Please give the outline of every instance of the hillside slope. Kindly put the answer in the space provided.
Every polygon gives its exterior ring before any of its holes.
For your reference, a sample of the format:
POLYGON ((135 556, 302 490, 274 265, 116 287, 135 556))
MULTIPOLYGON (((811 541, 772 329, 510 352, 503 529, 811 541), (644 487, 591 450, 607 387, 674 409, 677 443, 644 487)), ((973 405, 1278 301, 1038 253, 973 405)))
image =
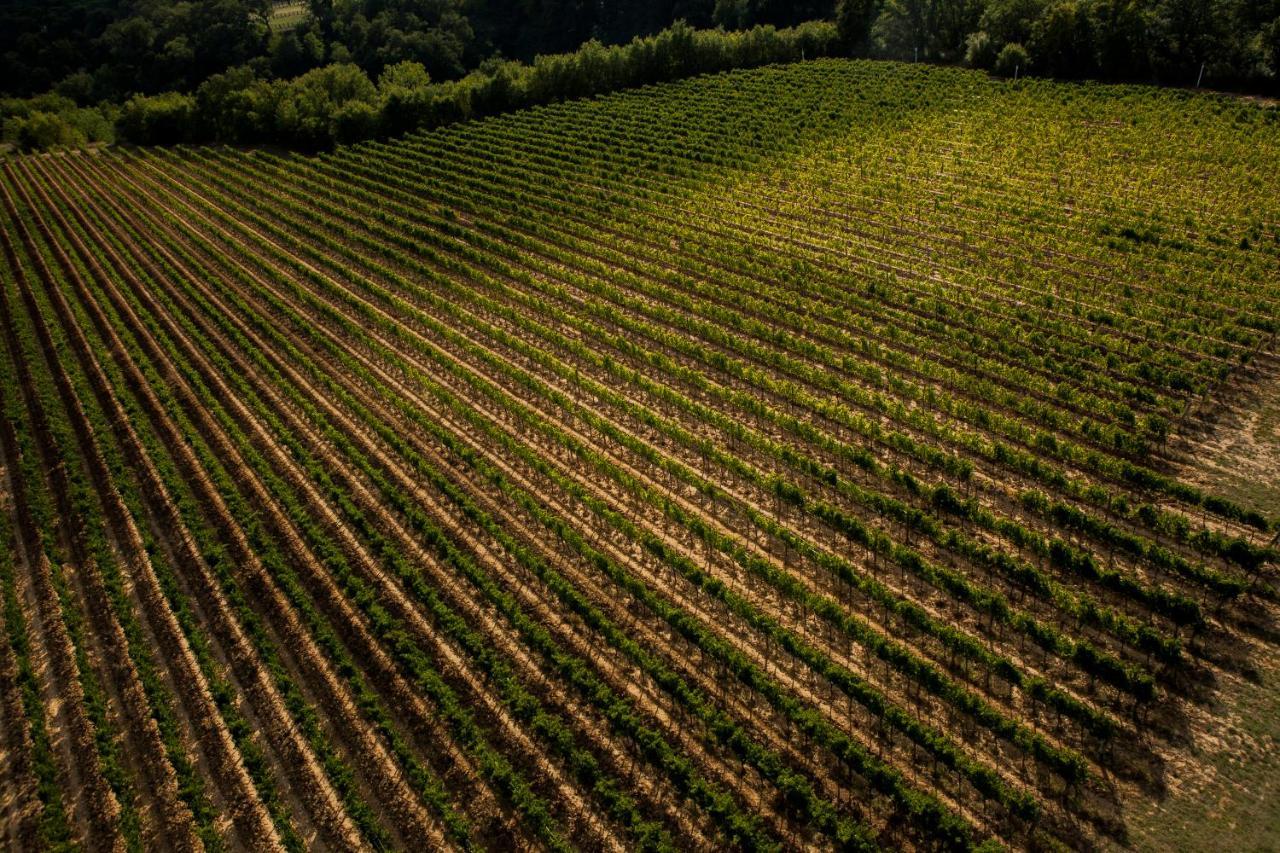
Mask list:
POLYGON ((6 750, 2 822, 10 840, 112 838, 159 847, 970 849, 990 840, 1016 849, 1168 844, 1145 816, 1201 761, 1227 685, 1258 678, 1274 698, 1277 598, 1273 513, 1239 489, 1227 500, 1196 466, 1275 376, 1280 352, 1280 124, 1274 111, 1236 100, 1149 89, 998 81, 971 72, 887 63, 822 61, 700 78, 527 111, 314 157, 211 148, 130 150, 7 159, 0 167, 3 492, 8 516, 0 684, 6 750))

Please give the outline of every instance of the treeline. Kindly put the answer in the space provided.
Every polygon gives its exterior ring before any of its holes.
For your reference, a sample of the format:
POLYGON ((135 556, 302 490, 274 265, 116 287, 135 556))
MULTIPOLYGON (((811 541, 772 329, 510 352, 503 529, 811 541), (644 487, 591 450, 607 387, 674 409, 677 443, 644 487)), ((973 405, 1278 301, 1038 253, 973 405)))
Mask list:
POLYGON ((592 40, 573 53, 538 56, 533 62, 491 61, 461 79, 434 82, 423 64, 408 60, 386 67, 374 81, 356 63, 331 64, 289 80, 260 79, 247 67, 212 76, 192 94, 169 93, 131 98, 121 110, 116 127, 124 139, 145 145, 189 142, 274 143, 316 149, 529 106, 711 72, 831 55, 839 51, 837 31, 832 23, 812 22, 784 30, 762 25, 745 31, 697 30, 680 21, 659 34, 609 48, 592 40))
MULTIPOLYGON (((796 60, 836 53, 837 33, 830 22, 810 22, 779 30, 769 23, 741 30, 698 30, 681 20, 655 34, 610 47, 593 38, 571 52, 536 55, 531 61, 508 60, 496 53, 459 77, 468 60, 466 51, 431 27, 415 31, 414 39, 393 28, 381 27, 378 36, 357 38, 350 33, 369 24, 363 17, 349 18, 351 8, 371 8, 376 0, 347 6, 344 14, 325 17, 312 0, 313 16, 300 37, 310 45, 296 67, 272 55, 213 73, 191 87, 159 92, 138 91, 121 101, 95 100, 99 79, 82 70, 61 81, 49 92, 29 98, 0 98, 3 140, 23 150, 125 141, 146 144, 178 142, 274 143, 314 149, 529 105, 725 69, 796 60), (317 35, 323 28, 334 41, 317 35)), ((272 39, 272 45, 291 44, 300 38, 296 31, 272 39)))
POLYGON ((598 3, 591 0, 471 0, 467 8, 477 43, 487 45, 508 57, 528 61, 539 54, 571 51, 592 38, 607 44, 623 44, 635 37, 653 34, 682 19, 695 28, 722 28, 735 31, 769 24, 785 29, 808 21, 831 18, 835 0, 612 0, 598 3))
POLYGON ((76 147, 97 142, 110 143, 116 139, 115 125, 121 111, 118 105, 107 102, 94 106, 80 106, 75 100, 53 92, 26 99, 10 98, 0 99, 0 120, 3 124, 3 141, 24 150, 40 150, 58 147, 76 147))
POLYGON ((1 121, 4 141, 25 151, 116 140, 149 143, 180 141, 270 142, 312 149, 563 98, 716 70, 837 53, 914 61, 960 63, 998 73, 1145 82, 1280 94, 1280 0, 760 0, 636 0, 607 4, 578 0, 309 0, 299 26, 273 28, 272 0, 206 0, 177 4, 148 0, 119 4, 61 0, 39 6, 20 0, 0 11, 1 121), (835 17, 836 27, 802 21, 835 17))
POLYGON ((680 19, 697 28, 747 29, 768 23, 782 28, 830 17, 835 0, 610 0, 395 0, 195 0, 176 4, 167 0, 9 0, 0 6, 0 94, 21 98, 52 91, 87 105, 105 100, 119 103, 133 95, 177 91, 190 92, 213 75, 247 64, 260 77, 293 78, 324 65, 355 63, 374 79, 387 67, 406 61, 420 62, 435 80, 457 79, 494 56, 529 61, 538 55, 573 51, 591 39, 615 45, 659 32, 680 19))
POLYGON ((134 94, 156 94, 166 90, 191 91, 214 74, 247 64, 260 76, 293 77, 325 64, 355 61, 376 75, 382 66, 405 60, 422 61, 432 73, 459 76, 490 53, 476 41, 460 0, 307 0, 302 16, 285 24, 275 18, 276 0, 198 0, 176 4, 167 0, 12 0, 0 10, 0 89, 9 96, 27 96, 52 90, 84 104, 105 101, 121 102, 134 94))
POLYGON ((1178 86, 1208 85, 1215 88, 1278 94, 1280 90, 1280 0, 840 0, 837 11, 843 32, 861 52, 883 58, 965 64, 1007 75, 1018 73, 1061 78, 1148 82, 1178 86))

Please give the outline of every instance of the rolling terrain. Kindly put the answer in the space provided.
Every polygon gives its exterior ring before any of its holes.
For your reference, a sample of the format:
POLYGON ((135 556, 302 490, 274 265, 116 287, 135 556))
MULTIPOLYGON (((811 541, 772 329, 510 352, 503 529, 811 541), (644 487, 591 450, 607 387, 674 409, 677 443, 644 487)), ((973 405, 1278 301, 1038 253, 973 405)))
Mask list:
POLYGON ((0 160, 0 443, 5 542, 0 544, 1 823, 7 847, 222 849, 1050 849, 1167 844, 1149 810, 1220 781, 1203 745, 1243 684, 1274 708, 1278 626, 1273 384, 1280 373, 1280 125, 1276 110, 1229 98, 1147 88, 998 81, 973 72, 889 63, 827 60, 705 77, 525 111, 314 156, 220 148, 113 149, 0 160))

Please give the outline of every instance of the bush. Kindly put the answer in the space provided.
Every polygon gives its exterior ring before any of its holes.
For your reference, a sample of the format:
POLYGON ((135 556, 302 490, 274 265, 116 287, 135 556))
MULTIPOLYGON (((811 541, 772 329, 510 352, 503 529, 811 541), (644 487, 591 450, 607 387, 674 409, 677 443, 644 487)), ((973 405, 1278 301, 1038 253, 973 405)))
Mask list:
POLYGON ((71 99, 82 106, 91 103, 94 89, 94 78, 86 72, 77 72, 69 75, 55 85, 54 90, 57 94, 71 99))
POLYGON ((22 150, 29 151, 58 147, 83 145, 88 141, 86 135, 59 114, 39 111, 32 113, 25 118, 14 118, 5 124, 5 136, 19 146, 22 150))
POLYGON ((23 150, 30 151, 56 147, 81 146, 91 143, 114 141, 117 108, 108 104, 97 107, 77 107, 75 101, 63 95, 48 93, 28 99, 0 99, 0 123, 3 127, 3 140, 23 150))
POLYGON ((1063 77, 1083 77, 1095 74, 1097 69, 1094 28, 1088 10, 1072 0, 1062 0, 1049 7, 1033 26, 1031 39, 1028 43, 1037 59, 1038 69, 1042 74, 1063 77))
POLYGON ((373 104, 363 101, 354 100, 346 103, 337 109, 332 118, 331 135, 336 143, 348 143, 367 139, 375 135, 379 126, 379 111, 373 104))
POLYGON ((195 132, 198 139, 213 139, 234 143, 256 142, 274 137, 278 105, 283 93, 283 84, 259 79, 254 70, 247 66, 241 66, 225 73, 212 76, 199 87, 196 94, 197 124, 195 132))
MULTIPOLYGON (((344 111, 344 132, 353 132, 356 126, 365 121, 364 111, 352 103, 374 104, 378 91, 363 70, 352 64, 334 64, 312 70, 288 83, 282 94, 276 114, 276 138, 307 148, 322 148, 331 146, 336 138, 338 112, 344 111)), ((367 123, 367 131, 371 134, 376 125, 376 121, 367 123)), ((350 141, 359 137, 346 137, 350 141)))
POLYGON ((1009 77, 1025 74, 1030 64, 1030 58, 1026 50, 1021 44, 1011 43, 1004 46, 996 58, 993 68, 994 72, 998 75, 1009 77))
POLYGON ((1267 69, 1272 78, 1280 78, 1280 15, 1274 20, 1262 28, 1260 35, 1261 45, 1267 69))
POLYGON ((972 68, 989 69, 994 67, 997 57, 996 45, 985 30, 979 30, 969 35, 966 40, 965 64, 972 68))
POLYGON ((118 131, 129 141, 144 144, 174 144, 188 141, 192 133, 196 102, 193 96, 172 92, 153 96, 135 96, 125 104, 117 125, 118 131))

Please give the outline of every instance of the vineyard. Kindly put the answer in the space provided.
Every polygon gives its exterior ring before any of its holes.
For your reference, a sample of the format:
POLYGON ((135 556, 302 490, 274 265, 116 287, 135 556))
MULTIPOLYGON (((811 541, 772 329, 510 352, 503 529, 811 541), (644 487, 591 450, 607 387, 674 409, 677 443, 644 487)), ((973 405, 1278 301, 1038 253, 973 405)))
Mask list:
MULTIPOLYGON (((0 536, 1 847, 113 849, 1064 849, 1129 843, 1131 803, 1157 801, 1189 764, 1195 736, 1215 726, 1223 685, 1254 677, 1280 646, 1276 507, 1212 487, 1194 473, 1205 441, 1280 375, 1280 109, 1187 92, 993 79, 967 71, 826 59, 700 78, 534 109, 314 156, 217 148, 111 149, 0 160, 0 432, 0 536)), ((1260 447, 1252 465, 1280 479, 1280 460, 1260 447)))
POLYGON ((305 23, 309 15, 308 4, 301 2, 289 2, 289 0, 275 0, 270 5, 270 11, 267 17, 268 24, 273 32, 286 32, 305 23))

